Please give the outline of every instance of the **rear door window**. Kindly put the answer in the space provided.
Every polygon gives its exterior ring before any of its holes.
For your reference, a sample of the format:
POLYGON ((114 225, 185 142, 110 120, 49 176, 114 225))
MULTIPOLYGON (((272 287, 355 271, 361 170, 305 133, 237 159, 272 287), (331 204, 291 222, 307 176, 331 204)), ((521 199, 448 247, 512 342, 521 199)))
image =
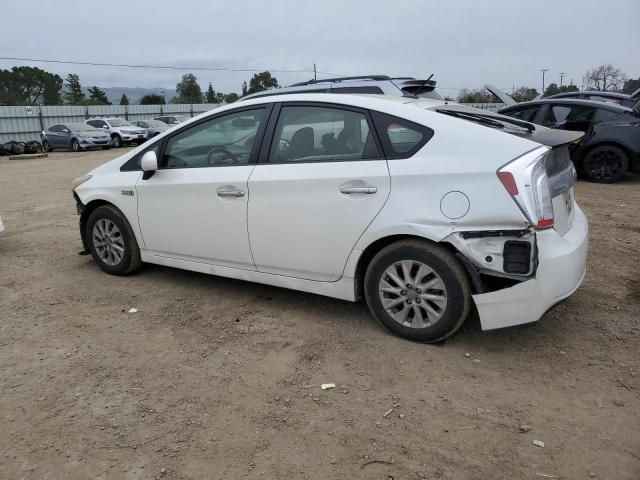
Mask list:
POLYGON ((544 121, 544 126, 561 129, 575 131, 581 131, 586 132, 593 120, 596 110, 595 108, 582 106, 570 105, 552 105, 550 108, 544 121))
POLYGON ((365 113, 359 111, 330 107, 296 105, 298 106, 283 106, 278 119, 271 148, 269 163, 350 161, 383 158, 378 149, 374 137, 365 113))
POLYGON ((407 158, 413 155, 433 137, 434 131, 427 127, 401 118, 378 112, 371 112, 374 122, 387 158, 407 158))
POLYGON ((533 122, 537 114, 541 107, 539 105, 534 107, 526 108, 513 111, 505 112, 504 114, 521 120, 529 122, 533 122))

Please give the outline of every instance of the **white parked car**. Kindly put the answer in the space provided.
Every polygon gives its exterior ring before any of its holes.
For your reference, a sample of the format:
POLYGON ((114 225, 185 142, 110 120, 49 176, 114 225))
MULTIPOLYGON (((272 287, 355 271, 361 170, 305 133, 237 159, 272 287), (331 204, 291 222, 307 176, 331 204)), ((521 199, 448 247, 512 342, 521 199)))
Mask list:
POLYGON ((111 143, 113 147, 118 148, 126 144, 136 143, 140 144, 146 141, 148 137, 146 130, 136 126, 124 119, 120 118, 95 118, 85 121, 85 123, 109 134, 111 138, 111 143))
POLYGON ((2 217, 0 217, 0 235, 3 235, 5 232, 5 228, 2 219, 2 217))
POLYGON ((566 145, 580 137, 580 133, 550 130, 511 118, 438 101, 386 96, 311 94, 268 96, 218 108, 157 136, 148 143, 74 181, 73 189, 80 215, 80 231, 85 248, 105 272, 117 275, 130 274, 146 262, 278 286, 354 301, 364 297, 374 317, 399 336, 433 342, 447 337, 459 328, 475 306, 484 330, 536 322, 548 309, 577 290, 585 274, 588 239, 587 219, 573 197, 575 174, 566 145))

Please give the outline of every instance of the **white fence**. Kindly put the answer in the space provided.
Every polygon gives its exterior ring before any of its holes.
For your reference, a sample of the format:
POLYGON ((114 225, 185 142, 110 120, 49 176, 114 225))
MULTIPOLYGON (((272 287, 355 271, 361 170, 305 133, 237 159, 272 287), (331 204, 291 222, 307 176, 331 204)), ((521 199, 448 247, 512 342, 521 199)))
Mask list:
POLYGON ((0 143, 5 143, 12 140, 26 142, 34 140, 40 140, 40 132, 55 124, 62 123, 80 123, 94 116, 111 116, 124 118, 130 121, 149 119, 155 116, 171 114, 179 115, 194 116, 220 106, 220 104, 168 104, 166 105, 130 105, 126 106, 112 105, 66 106, 0 106, 0 143))
MULTIPOLYGON (((68 106, 0 106, 0 143, 5 143, 12 140, 26 142, 34 140, 40 140, 39 133, 55 124, 82 122, 94 116, 112 116, 124 118, 130 121, 142 120, 161 115, 172 114, 178 114, 192 116, 217 108, 220 104, 169 104, 165 105, 130 105, 126 106, 112 105, 68 106)), ((499 103, 466 104, 466 105, 489 111, 496 111, 505 104, 499 103)))

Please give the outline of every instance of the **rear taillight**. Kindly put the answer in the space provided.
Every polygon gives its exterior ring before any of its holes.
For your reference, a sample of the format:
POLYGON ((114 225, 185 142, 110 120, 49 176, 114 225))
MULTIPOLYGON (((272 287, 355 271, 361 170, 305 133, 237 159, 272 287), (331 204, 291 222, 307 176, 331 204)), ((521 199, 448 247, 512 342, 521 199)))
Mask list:
POLYGON ((545 162, 549 149, 545 147, 541 147, 518 158, 500 169, 497 173, 499 179, 507 191, 533 226, 540 229, 552 227, 554 223, 554 218, 552 201, 545 162))

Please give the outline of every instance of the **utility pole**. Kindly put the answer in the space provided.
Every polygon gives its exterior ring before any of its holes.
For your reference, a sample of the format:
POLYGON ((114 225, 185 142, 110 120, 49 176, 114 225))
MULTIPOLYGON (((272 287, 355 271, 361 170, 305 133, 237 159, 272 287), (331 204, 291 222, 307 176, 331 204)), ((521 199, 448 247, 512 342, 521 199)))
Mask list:
POLYGON ((545 68, 540 70, 542 73, 542 94, 544 94, 545 88, 545 73, 550 70, 547 68, 545 68))
POLYGON ((563 85, 563 79, 566 74, 565 72, 561 72, 559 73, 560 79, 560 87, 564 86, 563 85))
POLYGON ((313 66, 314 74, 314 81, 317 81, 317 73, 316 64, 315 62, 313 66))

